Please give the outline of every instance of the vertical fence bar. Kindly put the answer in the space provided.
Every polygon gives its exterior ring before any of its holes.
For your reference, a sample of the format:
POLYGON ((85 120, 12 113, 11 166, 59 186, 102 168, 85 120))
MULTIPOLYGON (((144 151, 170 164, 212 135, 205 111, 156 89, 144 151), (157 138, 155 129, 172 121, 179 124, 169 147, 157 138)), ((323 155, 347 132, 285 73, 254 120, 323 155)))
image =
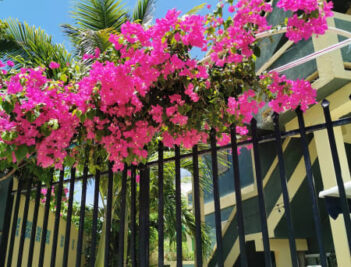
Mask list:
POLYGON ((132 166, 131 173, 131 246, 130 244, 131 251, 131 261, 132 267, 136 267, 137 266, 136 253, 136 168, 133 164, 132 166))
POLYGON ((218 169, 217 148, 216 135, 216 131, 215 129, 211 129, 210 135, 211 151, 212 167, 213 189, 214 200, 215 214, 216 238, 217 242, 217 262, 219 267, 223 267, 224 265, 223 251, 222 234, 222 228, 221 226, 222 222, 221 217, 220 198, 218 178, 218 169))
POLYGON ((16 195, 16 199, 14 211, 14 214, 12 222, 11 235, 10 240, 9 251, 7 261, 7 266, 10 267, 12 266, 12 260, 14 244, 18 218, 19 208, 21 195, 22 185, 22 180, 18 179, 17 191, 16 195))
POLYGON ((158 201, 158 254, 158 265, 159 267, 163 267, 164 265, 164 187, 164 178, 163 174, 164 170, 163 161, 163 143, 159 141, 158 148, 158 201))
POLYGON ((240 257, 241 267, 247 267, 248 265, 247 260, 245 234, 244 221, 242 203, 241 186, 240 175, 239 164, 238 151, 236 133, 236 125, 232 124, 230 127, 231 135, 231 144, 233 164, 234 176, 234 185, 236 205, 237 215, 238 231, 240 251, 240 257))
POLYGON ((340 202, 343 214, 344 221, 348 240, 349 247, 351 250, 351 223, 349 207, 345 191, 344 182, 342 178, 341 168, 335 138, 330 112, 329 106, 329 102, 327 100, 323 100, 322 103, 326 124, 329 140, 332 157, 337 184, 340 197, 340 202))
POLYGON ((23 251, 24 244, 26 231, 28 215, 29 206, 30 196, 31 191, 32 179, 29 179, 29 181, 27 181, 26 193, 25 198, 25 204, 23 214, 21 231, 20 236, 19 248, 18 252, 17 267, 19 267, 22 265, 23 251))
POLYGON ((139 234, 140 267, 149 267, 149 201, 150 179, 149 169, 143 164, 140 169, 141 175, 140 179, 139 202, 139 229, 140 227, 139 234))
POLYGON ((258 143, 257 128, 257 121, 253 118, 251 121, 251 126, 253 142, 254 162, 256 177, 258 195, 260 220, 263 240, 264 251, 265 261, 265 267, 271 267, 272 263, 270 249, 269 239, 266 213, 264 199, 263 185, 261 169, 259 151, 258 143))
POLYGON ((176 236, 177 258, 177 267, 181 267, 182 265, 182 230, 181 209, 181 182, 180 161, 180 148, 179 146, 175 146, 175 181, 176 193, 175 197, 176 205, 176 236))
POLYGON ((95 266, 96 254, 97 234, 97 224, 98 214, 99 196, 100 176, 100 170, 98 169, 97 168, 95 177, 94 194, 93 212, 92 231, 92 238, 91 249, 90 266, 93 267, 95 266))
POLYGON ((121 196, 122 200, 120 214, 120 221, 119 240, 118 249, 119 253, 118 258, 118 266, 119 266, 123 267, 124 259, 124 249, 125 251, 124 244, 124 237, 125 221, 126 205, 127 179, 127 172, 128 166, 125 164, 122 176, 122 181, 121 196))
POLYGON ((40 247, 39 262, 39 267, 43 267, 45 251, 46 240, 47 236, 47 230, 49 214, 50 208, 51 194, 53 179, 53 177, 51 177, 51 180, 48 188, 47 189, 46 196, 45 209, 44 213, 43 224, 40 247))
POLYGON ((279 119, 279 115, 276 113, 274 113, 273 118, 274 128, 276 141, 275 141, 278 158, 280 175, 283 199, 285 212, 284 214, 287 222, 288 229, 288 233, 290 249, 290 254, 293 267, 298 267, 298 259, 296 250, 295 233, 293 225, 290 207, 290 199, 288 190, 285 170, 285 166, 282 147, 281 133, 280 128, 279 119))
POLYGON ((196 266, 198 267, 203 267, 202 244, 201 221, 200 195, 199 171, 198 152, 198 147, 196 144, 193 148, 193 175, 194 197, 194 209, 195 213, 196 235, 196 266))
POLYGON ((67 214, 66 224, 65 239, 64 248, 63 263, 63 267, 67 267, 68 263, 69 248, 70 242, 71 221, 72 215, 73 199, 74 195, 75 177, 76 170, 75 168, 71 168, 70 186, 69 191, 68 205, 67 214))
POLYGON ((12 194, 13 186, 13 178, 10 178, 8 189, 8 193, 6 202, 5 217, 3 223, 3 232, 1 237, 0 248, 0 266, 5 266, 7 252, 8 246, 8 239, 10 232, 11 221, 13 205, 13 198, 12 194))
POLYGON ((60 219, 61 205, 62 196, 63 188, 64 172, 64 168, 63 166, 63 170, 60 171, 59 183, 56 198, 56 204, 55 221, 54 228, 53 239, 51 255, 51 262, 50 266, 53 267, 55 266, 56 260, 57 243, 58 239, 58 235, 60 219))
POLYGON ((14 244, 18 218, 19 208, 21 195, 22 185, 22 180, 18 179, 17 191, 16 196, 16 200, 15 204, 13 220, 12 221, 11 234, 9 248, 8 256, 7 261, 7 266, 10 267, 12 266, 12 260, 14 244))
POLYGON ((85 213, 86 199, 87 184, 88 168, 87 163, 86 161, 83 171, 82 187, 81 200, 80 215, 78 234, 76 263, 76 267, 80 267, 81 266, 82 248, 83 244, 84 226, 85 213))
POLYGON ((38 182, 37 184, 35 201, 35 205, 33 215, 32 224, 30 241, 28 259, 28 267, 31 267, 32 265, 33 258, 33 254, 35 242, 36 232, 37 224, 39 209, 40 202, 41 188, 41 182, 38 182))
POLYGON ((327 263, 325 251, 322 238, 322 228, 319 211, 318 206, 317 197, 314 184, 314 180, 312 174, 312 169, 308 146, 305 129, 305 125, 303 116, 302 112, 299 107, 296 111, 298 118, 300 137, 301 135, 301 146, 303 153, 307 178, 308 186, 312 203, 312 208, 313 218, 315 226, 316 236, 318 244, 319 249, 320 259, 322 267, 326 267, 327 263))
POLYGON ((104 266, 109 266, 110 238, 111 229, 112 217, 112 207, 113 187, 113 173, 112 169, 113 163, 109 162, 108 173, 108 184, 107 201, 106 222, 106 227, 105 232, 106 230, 105 245, 104 266))

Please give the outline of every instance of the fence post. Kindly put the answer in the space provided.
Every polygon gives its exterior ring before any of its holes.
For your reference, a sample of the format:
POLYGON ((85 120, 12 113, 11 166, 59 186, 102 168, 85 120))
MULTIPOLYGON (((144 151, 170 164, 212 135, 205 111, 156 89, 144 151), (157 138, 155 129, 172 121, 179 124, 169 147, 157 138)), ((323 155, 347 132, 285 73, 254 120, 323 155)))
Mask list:
POLYGON ((242 203, 241 185, 240 176, 239 163, 238 150, 236 134, 236 125, 232 124, 230 128, 231 132, 231 144, 233 164, 234 184, 235 196, 235 200, 237 212, 237 217, 238 233, 239 239, 240 255, 240 259, 241 267, 246 267, 248 266, 246 249, 245 232, 244 219, 242 203))
POLYGON ((37 226, 38 216, 40 204, 41 189, 42 187, 41 182, 40 180, 37 184, 35 200, 35 206, 33 214, 33 219, 31 233, 29 250, 28 257, 28 267, 31 267, 32 265, 35 243, 36 230, 37 226))
POLYGON ((267 223, 267 219, 265 207, 263 182, 262 178, 260 158, 258 142, 257 129, 257 121, 253 118, 251 121, 251 125, 253 144, 254 162, 256 177, 259 207, 260 220, 264 251, 265 263, 265 267, 271 267, 272 263, 270 247, 268 230, 267 223))
POLYGON ((193 148, 193 204, 195 217, 196 231, 195 245, 196 259, 196 267, 202 267, 203 265, 202 243, 201 228, 201 217, 200 196, 199 171, 198 158, 198 147, 196 144, 193 148))
POLYGON ((306 134, 305 124, 302 111, 299 107, 296 111, 298 118, 299 126, 299 130, 301 138, 301 151, 302 149, 305 164, 306 174, 310 198, 312 203, 312 212, 314 223, 316 236, 318 244, 320 259, 322 267, 326 267, 327 263, 325 251, 322 234, 323 234, 320 216, 319 211, 318 202, 315 188, 314 179, 312 173, 312 168, 309 150, 308 151, 308 146, 306 134))
POLYGON ((11 232, 10 234, 9 251, 7 257, 7 267, 11 267, 12 265, 12 260, 14 245, 15 241, 15 237, 17 225, 18 216, 21 198, 22 184, 23 184, 22 180, 18 179, 16 196, 16 200, 14 210, 12 222, 11 232))
POLYGON ((143 164, 140 169, 140 177, 139 210, 140 210, 139 215, 139 239, 140 267, 149 267, 149 200, 150 180, 150 176, 149 169, 143 164))
POLYGON ((22 225, 20 235, 20 241, 19 245, 18 254, 17 267, 21 267, 22 265, 23 252, 25 239, 26 229, 28 218, 28 214, 30 201, 30 197, 31 189, 33 178, 29 178, 26 182, 27 182, 25 198, 25 203, 23 212, 22 225))
MULTIPOLYGON (((332 187, 336 186, 336 180, 333 161, 332 155, 330 152, 330 147, 328 135, 326 130, 321 131, 315 131, 314 136, 321 174, 324 189, 328 189, 332 187)), ((351 261, 350 250, 345 229, 345 225, 341 214, 336 220, 329 219, 335 250, 338 266, 351 266, 351 261)), ((341 127, 335 127, 334 132, 339 160, 341 167, 343 182, 350 181, 350 173, 341 127)))
POLYGON ((217 149, 216 138, 216 130, 212 128, 210 133, 211 151, 212 170, 213 192, 214 199, 215 215, 216 238, 217 242, 217 263, 219 267, 225 266, 224 265, 223 245, 222 236, 222 224, 221 213, 220 200, 218 169, 217 149))
POLYGON ((296 248, 295 236, 295 232, 291 214, 290 203, 290 199, 289 195, 286 175, 285 170, 285 165, 282 146, 281 131, 280 132, 279 115, 275 112, 273 116, 273 121, 276 140, 275 145, 276 143, 276 148, 278 157, 282 191, 284 205, 285 211, 284 216, 285 216, 288 228, 288 232, 290 251, 291 261, 293 267, 298 267, 298 260, 296 248))
POLYGON ((164 174, 163 153, 163 143, 159 141, 158 150, 158 265, 159 267, 163 267, 164 265, 164 174))
MULTIPOLYGON (((90 264, 91 267, 95 266, 96 255, 97 237, 97 229, 98 214, 99 210, 98 209, 99 201, 99 197, 100 177, 100 169, 97 169, 96 172, 94 184, 94 193, 93 212, 92 232, 91 255, 90 264)), ((96 161, 99 165, 101 164, 100 160, 96 161)))
POLYGON ((131 254, 131 265, 132 267, 136 267, 137 266, 136 245, 137 244, 136 239, 136 188, 136 168, 133 164, 132 166, 131 177, 131 211, 130 209, 131 215, 130 213, 131 221, 131 240, 130 244, 131 254))
MULTIPOLYGON (((13 178, 11 178, 8 185, 6 205, 5 215, 3 227, 3 231, 0 244, 0 266, 5 266, 5 262, 6 258, 7 248, 9 233, 10 228, 12 211, 13 203, 13 198, 12 194, 13 186, 13 178)), ((1 183, 4 184, 5 182, 1 183)))
POLYGON ((126 203, 127 183, 127 171, 128 167, 125 163, 124 169, 122 174, 122 178, 121 203, 121 208, 119 217, 120 219, 119 237, 118 244, 118 254, 119 252, 118 259, 118 266, 123 266, 124 262, 124 250, 128 248, 124 248, 125 235, 124 237, 125 231, 126 207, 126 203))

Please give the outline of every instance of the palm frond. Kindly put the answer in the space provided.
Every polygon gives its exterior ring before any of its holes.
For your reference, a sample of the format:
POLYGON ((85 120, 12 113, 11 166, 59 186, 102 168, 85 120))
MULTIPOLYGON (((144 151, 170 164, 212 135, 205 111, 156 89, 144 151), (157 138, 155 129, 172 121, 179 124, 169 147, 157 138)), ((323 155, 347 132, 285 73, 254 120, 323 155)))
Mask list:
POLYGON ((132 17, 133 21, 139 22, 144 25, 148 25, 152 22, 154 10, 155 10, 155 0, 138 0, 135 7, 133 11, 133 15, 132 17))
POLYGON ((119 29, 120 27, 126 20, 127 11, 125 10, 121 0, 116 1, 114 0, 83 0, 81 1, 77 1, 72 12, 73 17, 81 28, 86 29, 92 30, 96 31, 108 28, 119 29))
POLYGON ((64 65, 71 60, 70 55, 62 44, 53 44, 51 36, 45 33, 45 31, 40 28, 36 28, 35 26, 29 26, 27 23, 12 19, 5 20, 7 27, 0 39, 0 57, 14 60, 18 63, 24 64, 28 66, 39 66, 37 65, 49 66, 50 62, 54 61, 64 65))
POLYGON ((112 44, 108 41, 110 34, 116 31, 112 28, 108 28, 96 31, 88 29, 83 29, 67 24, 63 24, 65 25, 61 25, 65 34, 69 37, 75 48, 75 55, 79 56, 83 56, 85 54, 93 54, 96 48, 100 48, 100 51, 105 51, 112 44))
POLYGON ((199 5, 194 7, 185 14, 187 15, 193 15, 199 13, 206 5, 206 3, 203 3, 199 5))

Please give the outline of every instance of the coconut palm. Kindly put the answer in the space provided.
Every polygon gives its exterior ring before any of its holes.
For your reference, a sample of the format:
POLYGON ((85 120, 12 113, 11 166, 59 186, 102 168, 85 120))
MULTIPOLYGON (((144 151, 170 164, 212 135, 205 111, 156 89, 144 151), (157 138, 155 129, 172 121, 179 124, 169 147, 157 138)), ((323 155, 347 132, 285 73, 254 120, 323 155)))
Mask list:
MULTIPOLYGON (((138 0, 133 11, 127 10, 121 0, 84 0, 76 2, 71 13, 74 20, 74 25, 62 24, 63 30, 72 42, 74 49, 73 56, 81 56, 87 53, 93 53, 96 47, 103 51, 110 46, 108 39, 110 34, 119 31, 122 24, 128 20, 145 24, 149 23, 152 19, 152 11, 156 0, 138 0)), ((74 59, 62 44, 53 44, 52 37, 43 30, 11 18, 0 21, 0 58, 7 60, 8 59, 14 60, 18 67, 25 65, 30 67, 43 66, 48 67, 51 61, 59 62, 63 70, 66 66, 66 63, 70 63, 74 59)))
POLYGON ((64 31, 73 43, 75 51, 74 50, 75 55, 81 56, 85 54, 93 54, 96 47, 101 51, 105 51, 111 45, 108 39, 111 33, 115 33, 119 31, 122 24, 127 21, 139 22, 144 25, 149 24, 152 20, 152 14, 155 2, 155 0, 138 0, 133 11, 127 10, 121 0, 83 0, 76 3, 71 13, 75 22, 74 25, 66 24, 62 25, 64 31))
POLYGON ((26 22, 20 22, 14 19, 8 19, 0 22, 1 26, 0 37, 0 58, 7 60, 8 59, 14 60, 18 66, 25 65, 30 67, 45 66, 49 66, 50 62, 53 61, 60 63, 64 67, 66 63, 71 61, 71 57, 70 55, 63 45, 53 43, 51 36, 46 33, 41 28, 37 28, 33 26, 29 26, 26 22))

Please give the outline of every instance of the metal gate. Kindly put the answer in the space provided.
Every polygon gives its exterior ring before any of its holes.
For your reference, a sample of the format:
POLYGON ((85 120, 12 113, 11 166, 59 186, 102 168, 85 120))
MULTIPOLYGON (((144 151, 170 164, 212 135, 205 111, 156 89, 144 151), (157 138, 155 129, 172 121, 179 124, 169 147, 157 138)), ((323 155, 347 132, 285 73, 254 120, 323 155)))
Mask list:
POLYGON ((126 166, 120 178, 113 174, 111 163, 107 171, 96 171, 95 175, 89 174, 87 165, 84 169, 83 175, 78 177, 74 168, 60 171, 58 180, 52 179, 49 185, 41 184, 35 178, 20 179, 16 188, 12 191, 13 203, 7 208, 5 221, 8 226, 8 233, 2 236, 0 266, 58 266, 96 266, 99 243, 104 244, 103 257, 104 266, 149 266, 150 254, 150 168, 157 168, 158 176, 157 184, 158 208, 157 224, 153 226, 157 228, 157 251, 157 266, 165 266, 165 243, 164 230, 168 222, 164 220, 164 209, 165 201, 173 201, 175 212, 176 246, 176 266, 183 266, 182 244, 184 236, 182 230, 181 160, 192 158, 193 192, 193 210, 195 218, 195 231, 194 242, 195 246, 194 261, 197 267, 207 264, 203 254, 202 230, 203 224, 201 218, 199 175, 199 157, 207 154, 211 155, 211 163, 216 241, 212 261, 217 266, 225 266, 220 199, 218 180, 218 152, 222 150, 231 150, 234 170, 235 199, 240 255, 235 266, 248 266, 247 248, 244 215, 247 211, 243 210, 238 147, 252 144, 259 211, 259 219, 264 249, 264 261, 261 266, 275 266, 270 247, 259 145, 266 142, 274 142, 278 161, 281 189, 284 206, 284 214, 287 224, 292 267, 299 267, 295 235, 295 227, 291 213, 290 202, 282 145, 283 140, 292 136, 298 136, 300 141, 300 151, 303 156, 314 225, 321 266, 327 266, 326 252, 322 239, 323 233, 308 144, 308 135, 316 131, 327 130, 340 199, 341 207, 349 245, 351 249, 351 226, 348 202, 345 191, 333 128, 351 123, 351 117, 346 117, 332 122, 327 100, 322 102, 325 123, 306 127, 301 109, 296 110, 299 128, 288 132, 281 131, 278 114, 273 114, 274 130, 264 135, 258 134, 256 119, 251 120, 250 138, 237 143, 235 125, 231 125, 231 144, 221 147, 217 146, 215 129, 211 130, 209 148, 203 149, 194 146, 191 151, 182 154, 179 146, 174 147, 174 156, 165 158, 163 145, 159 142, 158 159, 139 166, 126 166), (170 163, 174 164, 175 175, 174 179, 175 199, 164 199, 164 164, 170 163), (114 214, 113 199, 117 183, 120 205, 118 215, 119 225, 115 225, 113 219, 114 214), (107 185, 106 199, 99 200, 99 189, 103 178, 107 185), (74 194, 78 183, 81 187, 80 206, 75 208, 74 194), (67 201, 58 196, 53 204, 52 194, 63 195, 64 185, 69 189, 67 201), (66 223, 63 223, 60 213, 65 202, 67 206, 65 211, 66 223), (100 201, 105 201, 103 217, 99 213, 100 201), (72 232, 76 226, 76 242, 73 242, 72 232), (112 229, 118 227, 118 236, 113 236, 112 229), (104 241, 98 240, 104 230, 106 234, 104 241), (91 200, 92 207, 86 206, 88 196, 91 200), (50 217, 54 210, 53 226, 50 223, 50 217), (30 205, 34 206, 31 218, 29 215, 30 205), (47 188, 44 202, 42 191, 47 188), (94 190, 87 192, 89 183, 94 190), (20 203, 25 206, 20 213, 20 203), (140 182, 135 181, 139 172, 140 182), (83 244, 89 239, 89 247, 83 244), (72 215, 79 219, 74 222, 72 215), (87 220, 88 214, 91 219, 87 220), (58 253, 59 248, 63 251, 58 253))

